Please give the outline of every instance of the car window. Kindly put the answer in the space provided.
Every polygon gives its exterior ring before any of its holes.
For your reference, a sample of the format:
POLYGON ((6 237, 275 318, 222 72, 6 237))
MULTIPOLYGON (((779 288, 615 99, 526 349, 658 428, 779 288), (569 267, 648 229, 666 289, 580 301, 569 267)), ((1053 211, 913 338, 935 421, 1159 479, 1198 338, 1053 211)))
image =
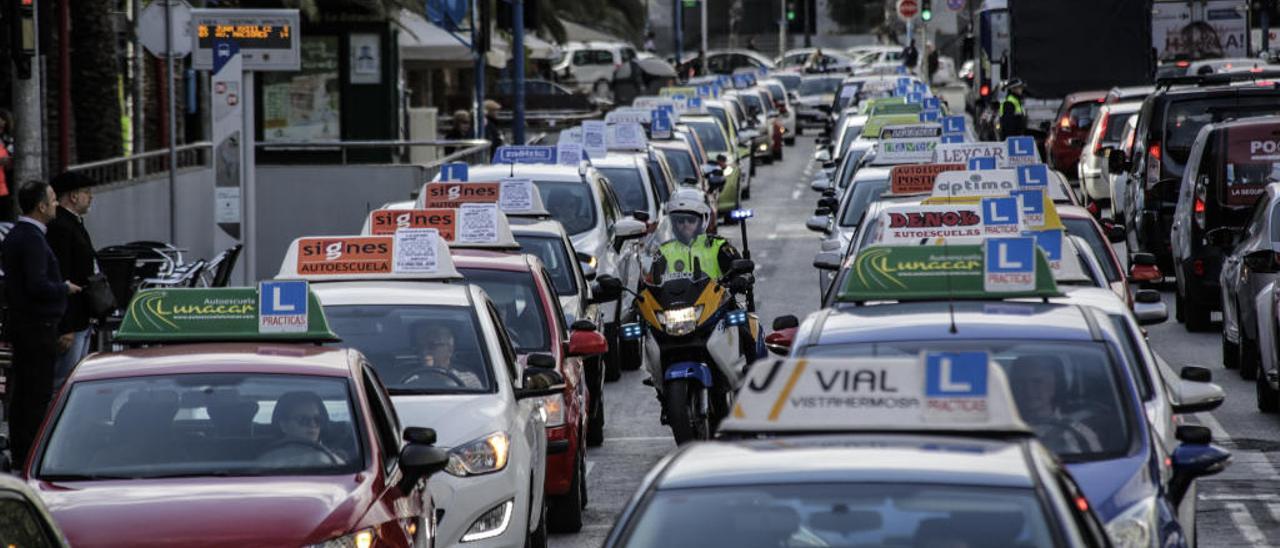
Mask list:
POLYGON ((560 222, 569 234, 574 235, 589 231, 597 225, 596 211, 589 186, 581 182, 573 181, 541 181, 535 180, 534 183, 547 210, 556 221, 560 222))
POLYGON ((1155 359, 1147 355, 1143 348, 1145 344, 1141 334, 1132 332, 1128 321, 1123 315, 1108 315, 1112 322, 1117 333, 1124 339, 1120 345, 1124 354, 1125 361, 1128 365, 1132 376, 1137 380, 1139 396, 1143 401, 1149 401, 1154 395, 1153 382, 1149 374, 1149 370, 1146 366, 1146 359, 1155 359))
POLYGON ((471 393, 492 392, 494 388, 489 358, 483 343, 484 339, 470 307, 402 304, 383 305, 329 305, 324 308, 330 327, 342 339, 341 346, 359 349, 377 370, 379 377, 392 394, 423 393, 471 393))
POLYGON ((689 122, 689 127, 693 129, 697 134, 709 153, 723 153, 729 150, 729 147, 725 137, 719 126, 713 122, 689 122))
POLYGON ((828 94, 833 94, 838 90, 841 80, 838 78, 827 78, 820 77, 816 78, 804 78, 800 83, 798 94, 801 96, 806 96, 828 94))
POLYGON ((1216 188, 1212 194, 1217 196, 1219 204, 1231 207, 1251 207, 1261 197, 1265 195, 1265 188, 1271 182, 1275 181, 1280 169, 1274 147, 1275 134, 1280 128, 1280 123, 1237 125, 1212 133, 1209 141, 1213 162, 1201 161, 1202 173, 1207 163, 1211 180, 1216 188))
POLYGON ((1033 489, 932 483, 870 482, 860 483, 825 483, 810 482, 682 488, 655 491, 630 526, 622 545, 631 548, 726 546, 1055 546, 1055 536, 1046 520, 1041 500, 1033 489))
POLYGON ((382 400, 377 381, 371 370, 361 368, 365 392, 371 411, 371 421, 375 429, 375 437, 381 450, 383 468, 390 471, 398 456, 400 434, 397 427, 394 423, 388 408, 382 400))
POLYGON ((696 182, 699 174, 692 157, 691 153, 685 150, 669 148, 660 148, 661 151, 678 182, 682 185, 687 185, 689 180, 692 179, 696 182))
POLYGON ((746 108, 748 116, 754 117, 762 113, 764 108, 762 102, 758 96, 754 94, 743 94, 739 96, 746 108))
POLYGON ((1280 202, 1271 206, 1270 220, 1271 230, 1271 241, 1274 243, 1280 243, 1280 202))
POLYGON ((783 85, 771 83, 764 86, 768 91, 773 101, 777 103, 784 101, 786 97, 786 90, 783 85))
POLYGON ((639 170, 633 167, 617 168, 610 168, 602 167, 598 169, 607 179, 614 192, 618 197, 623 214, 628 216, 637 211, 649 212, 648 196, 645 188, 646 184, 639 170))
POLYGON ((227 373, 156 375, 74 382, 49 436, 45 452, 36 467, 36 476, 48 480, 225 476, 286 476, 352 474, 365 466, 359 414, 354 409, 348 378, 289 374, 227 373))
POLYGON ((1072 105, 1068 111, 1067 116, 1071 124, 1076 128, 1089 128, 1103 103, 1091 100, 1072 105))
POLYGON ((635 59, 636 55, 635 51, 629 48, 622 48, 621 51, 622 62, 626 63, 631 61, 635 59))
POLYGON ((718 120, 723 127, 727 128, 731 127, 730 119, 726 109, 719 107, 708 107, 707 109, 710 114, 718 120))
POLYGON ((1164 121, 1164 143, 1168 154, 1162 157, 1167 168, 1171 160, 1179 164, 1185 163, 1191 148, 1200 130, 1204 125, 1222 121, 1228 118, 1240 118, 1273 114, 1280 114, 1280 101, 1274 96, 1222 96, 1171 102, 1167 108, 1164 121))
POLYGON ((659 204, 665 204, 668 200, 671 190, 675 187, 675 183, 670 179, 675 176, 670 172, 670 166, 666 167, 665 159, 651 151, 646 163, 650 180, 657 195, 657 200, 659 204))
POLYGON ((51 548, 58 545, 51 540, 51 534, 32 506, 22 495, 4 491, 0 491, 0 545, 10 547, 33 548, 51 548))
POLYGON ((605 223, 610 240, 612 239, 616 222, 622 217, 622 213, 619 207, 617 198, 611 187, 602 180, 598 180, 598 188, 600 192, 599 200, 601 209, 604 213, 605 223))
POLYGON ((594 50, 592 53, 592 64, 601 65, 610 65, 614 64, 615 59, 612 52, 605 50, 594 50))
POLYGON ((1102 135, 1102 143, 1109 144, 1119 143, 1124 136, 1128 120, 1135 115, 1132 113, 1112 113, 1109 116, 1104 135, 1102 135))
POLYGON ((841 217, 839 225, 847 227, 856 226, 861 220, 870 204, 879 199, 889 188, 889 179, 876 179, 874 180, 864 180, 856 182, 846 202, 844 213, 841 217))
POLYGON ((1062 220, 1068 234, 1081 237, 1086 241, 1101 265, 1108 282, 1111 283, 1123 281, 1123 275, 1111 259, 1110 250, 1110 244, 1099 231, 1091 218, 1063 218, 1062 220))
POLYGON ((533 276, 528 271, 505 271, 488 269, 458 268, 468 283, 475 283, 485 290, 498 311, 514 349, 520 354, 551 351, 551 343, 548 333, 546 316, 533 276))
POLYGON ((577 284, 572 262, 577 258, 571 259, 561 238, 552 236, 538 236, 522 234, 517 234, 515 238, 521 247, 522 251, 538 257, 548 271, 557 294, 567 296, 576 295, 578 291, 577 284))
POLYGON ((710 72, 723 74, 731 72, 730 60, 728 56, 723 55, 708 56, 707 66, 710 72))
MULTIPOLYGON (((551 299, 550 304, 552 308, 556 332, 566 336, 568 335, 568 326, 565 325, 566 317, 559 299, 551 299)), ((554 283, 549 272, 544 268, 541 272, 543 283, 550 287, 554 287, 554 283)))
POLYGON ((490 319, 498 335, 498 345, 502 354, 504 367, 513 383, 519 378, 516 366, 518 362, 518 358, 510 340, 507 335, 508 331, 505 327, 500 315, 494 307, 493 302, 486 302, 486 309, 489 313, 490 319))
POLYGON ((1130 423, 1120 387, 1119 372, 1106 345, 1099 343, 1075 341, 1011 340, 955 340, 951 341, 897 341, 878 343, 829 344, 805 348, 802 353, 808 357, 855 358, 873 356, 918 357, 922 351, 985 351, 1005 370, 1016 404, 1023 419, 1030 424, 1042 443, 1066 462, 1095 460, 1127 454, 1135 428, 1130 423))

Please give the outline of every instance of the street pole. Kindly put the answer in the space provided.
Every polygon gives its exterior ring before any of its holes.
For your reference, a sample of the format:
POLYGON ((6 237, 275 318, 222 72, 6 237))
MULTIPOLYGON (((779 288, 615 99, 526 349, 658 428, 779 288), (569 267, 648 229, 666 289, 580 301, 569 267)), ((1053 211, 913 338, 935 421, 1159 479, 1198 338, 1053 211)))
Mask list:
POLYGON ((700 50, 700 62, 703 66, 700 67, 701 74, 707 74, 707 67, 706 69, 708 47, 707 4, 708 0, 699 0, 700 8, 701 41, 700 50))
POLYGON ((804 26, 805 30, 804 47, 808 48, 812 46, 811 36, 813 31, 812 25, 811 10, 814 8, 815 0, 801 0, 804 7, 804 26))
POLYGON ((241 99, 243 120, 241 137, 242 169, 242 212, 241 223, 243 248, 245 285, 253 285, 258 279, 257 267, 256 206, 256 150, 255 121, 255 72, 245 69, 242 78, 244 92, 241 99))
POLYGON ((43 101, 43 64, 41 55, 39 35, 39 2, 33 2, 31 6, 33 11, 31 32, 35 38, 31 64, 30 77, 25 79, 15 78, 13 86, 15 114, 16 121, 14 131, 16 151, 15 179, 18 184, 30 180, 44 180, 43 101))
POLYGON ((787 26, 788 22, 786 17, 787 13, 787 0, 779 0, 780 9, 779 28, 779 35, 778 56, 781 57, 785 54, 787 47, 787 26))
POLYGON ((674 57, 676 67, 682 62, 683 42, 683 0, 672 0, 673 18, 673 33, 675 53, 674 57))
POLYGON ((485 57, 485 52, 481 51, 480 41, 483 32, 487 32, 487 29, 481 29, 480 26, 483 19, 480 15, 481 3, 487 0, 473 0, 471 12, 472 34, 472 49, 475 60, 473 81, 475 85, 474 94, 473 116, 474 138, 479 139, 483 138, 484 132, 484 112, 483 105, 485 92, 484 79, 484 74, 486 62, 485 57))
POLYGON ((1269 31, 1270 23, 1269 18, 1271 9, 1275 0, 1268 0, 1263 3, 1263 8, 1260 14, 1261 40, 1261 52, 1269 52, 1270 48, 1269 31))
MULTIPOLYGON (((145 55, 139 34, 135 30, 132 42, 133 54, 131 102, 132 106, 132 154, 141 154, 145 149, 145 87, 145 55)), ((140 15, 142 10, 142 0, 131 0, 131 13, 133 22, 136 29, 139 24, 140 15)), ((141 172, 141 164, 135 167, 141 172)))
POLYGON ((510 0, 512 5, 514 64, 515 73, 513 80, 514 87, 513 132, 513 143, 517 145, 525 145, 525 62, 524 39, 524 19, 523 0, 510 0))
MULTIPOLYGON (((168 183, 169 205, 169 242, 176 242, 176 210, 177 206, 176 193, 176 172, 177 168, 176 137, 176 101, 174 85, 172 37, 172 0, 165 0, 165 6, 165 71, 168 114, 168 183)), ((246 97, 252 93, 245 93, 246 97)))

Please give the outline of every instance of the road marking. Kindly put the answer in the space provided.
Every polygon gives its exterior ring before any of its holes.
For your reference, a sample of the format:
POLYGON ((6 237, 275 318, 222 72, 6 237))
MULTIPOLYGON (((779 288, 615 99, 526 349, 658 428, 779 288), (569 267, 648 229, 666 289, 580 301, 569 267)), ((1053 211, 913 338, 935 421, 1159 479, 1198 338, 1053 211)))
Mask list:
POLYGON ((586 477, 590 477, 592 469, 594 468, 596 463, 589 459, 586 463, 586 468, 585 473, 586 477))
POLYGON ((1253 518, 1243 503, 1235 502, 1225 504, 1232 520, 1235 524, 1238 530, 1247 542, 1253 545, 1263 545, 1266 541, 1266 536, 1261 532, 1253 518))
MULTIPOLYGON (((1224 493, 1222 494, 1201 494, 1198 498, 1203 501, 1280 501, 1280 495, 1271 493, 1255 494, 1242 494, 1224 493)), ((1276 506, 1280 507, 1280 503, 1276 506)))
POLYGON ((798 200, 800 197, 802 193, 802 189, 798 188, 794 190, 793 191, 791 195, 791 200, 798 200))
POLYGON ((1280 523, 1280 503, 1270 503, 1266 505, 1273 521, 1280 523))
MULTIPOLYGON (((1242 464, 1252 472, 1255 479, 1270 480, 1280 480, 1280 471, 1266 458, 1266 454, 1259 451, 1249 451, 1233 450, 1233 461, 1236 466, 1242 464), (1249 458, 1245 458, 1247 454, 1249 458)), ((1232 438, 1212 414, 1207 413, 1198 413, 1194 415, 1197 421, 1211 429, 1215 441, 1224 445, 1231 445, 1232 438)))

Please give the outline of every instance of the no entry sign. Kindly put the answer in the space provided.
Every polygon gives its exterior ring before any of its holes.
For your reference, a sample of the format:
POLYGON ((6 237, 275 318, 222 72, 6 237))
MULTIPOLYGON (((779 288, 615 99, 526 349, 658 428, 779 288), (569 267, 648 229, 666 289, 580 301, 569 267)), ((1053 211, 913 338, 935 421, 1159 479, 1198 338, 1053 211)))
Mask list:
POLYGON ((919 5, 918 0, 898 0, 897 7, 898 17, 904 21, 908 21, 914 18, 919 12, 919 5))

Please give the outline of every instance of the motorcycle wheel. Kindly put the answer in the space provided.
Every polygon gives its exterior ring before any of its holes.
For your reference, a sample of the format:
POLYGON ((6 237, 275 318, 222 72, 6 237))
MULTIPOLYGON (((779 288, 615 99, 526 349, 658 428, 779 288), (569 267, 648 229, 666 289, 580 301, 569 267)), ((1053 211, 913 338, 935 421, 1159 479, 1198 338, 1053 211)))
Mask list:
POLYGON ((700 388, 691 380, 675 380, 667 383, 665 389, 665 399, 664 404, 669 424, 676 442, 679 445, 692 441, 710 439, 710 425, 707 416, 701 416, 698 407, 698 395, 700 388))

